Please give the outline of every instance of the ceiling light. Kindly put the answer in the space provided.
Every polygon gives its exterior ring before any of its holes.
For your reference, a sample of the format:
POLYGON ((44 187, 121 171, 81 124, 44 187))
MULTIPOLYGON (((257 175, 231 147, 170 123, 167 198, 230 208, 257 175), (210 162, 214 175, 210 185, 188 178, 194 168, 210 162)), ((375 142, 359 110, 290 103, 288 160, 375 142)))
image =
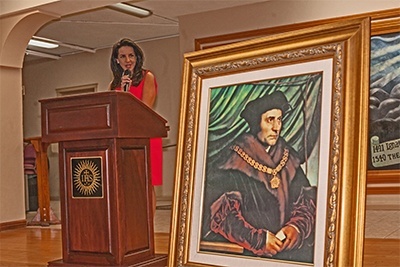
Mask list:
POLYGON ((122 12, 138 17, 143 18, 152 15, 152 12, 149 10, 135 6, 132 5, 127 3, 119 3, 109 6, 109 8, 122 12))
MULTIPOLYGON (((55 40, 41 37, 37 36, 33 36, 31 40, 36 42, 50 44, 58 46, 65 47, 76 50, 78 50, 86 52, 95 53, 96 51, 97 50, 93 49, 77 45, 73 44, 65 43, 55 40)), ((39 46, 42 47, 44 46, 39 46)))
POLYGON ((37 40, 31 39, 28 44, 28 45, 33 46, 44 48, 51 49, 56 48, 60 45, 44 41, 37 40))
POLYGON ((28 55, 36 56, 41 57, 53 59, 56 59, 57 60, 61 58, 61 56, 55 55, 50 54, 36 51, 30 50, 26 50, 25 54, 28 55))

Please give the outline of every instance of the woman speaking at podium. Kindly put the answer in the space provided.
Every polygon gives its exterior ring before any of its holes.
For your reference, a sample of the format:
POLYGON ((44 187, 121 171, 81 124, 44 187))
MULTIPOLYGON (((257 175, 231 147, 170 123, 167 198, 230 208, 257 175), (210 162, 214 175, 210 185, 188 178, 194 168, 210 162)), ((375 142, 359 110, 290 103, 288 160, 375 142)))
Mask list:
MULTIPOLYGON (((113 45, 110 64, 113 75, 113 79, 109 86, 109 90, 124 91, 129 92, 139 99, 152 109, 157 95, 157 83, 153 73, 143 68, 144 58, 144 53, 138 45, 128 38, 124 38, 113 45)), ((160 185, 162 184, 162 138, 151 138, 150 143, 151 177, 153 186, 160 185)), ((153 215, 155 214, 156 202, 154 187, 153 188, 153 215)))

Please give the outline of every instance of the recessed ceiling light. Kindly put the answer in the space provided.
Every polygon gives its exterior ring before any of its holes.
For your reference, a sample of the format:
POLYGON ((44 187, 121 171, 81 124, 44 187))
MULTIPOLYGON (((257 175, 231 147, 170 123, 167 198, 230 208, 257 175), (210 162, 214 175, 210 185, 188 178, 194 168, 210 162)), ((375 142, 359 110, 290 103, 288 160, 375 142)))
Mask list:
POLYGON ((28 55, 30 55, 40 57, 48 58, 53 59, 57 59, 55 60, 61 59, 61 56, 48 54, 46 53, 35 51, 30 50, 26 50, 25 54, 28 55))
POLYGON ((59 47, 59 45, 57 44, 52 43, 48 42, 42 41, 31 39, 28 44, 28 45, 33 46, 44 48, 51 49, 59 47))
POLYGON ((152 15, 152 12, 149 10, 142 8, 126 3, 118 3, 116 4, 110 5, 109 8, 119 11, 138 17, 143 18, 152 15))

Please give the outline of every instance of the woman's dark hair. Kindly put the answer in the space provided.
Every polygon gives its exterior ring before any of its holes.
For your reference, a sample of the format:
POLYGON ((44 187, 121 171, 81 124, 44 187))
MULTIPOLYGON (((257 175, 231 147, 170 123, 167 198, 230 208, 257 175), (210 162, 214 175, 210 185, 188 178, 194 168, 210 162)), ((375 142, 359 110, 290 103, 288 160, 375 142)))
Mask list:
POLYGON ((132 47, 134 51, 136 58, 136 63, 133 71, 132 78, 132 83, 136 86, 142 81, 144 74, 143 70, 144 56, 143 52, 139 46, 135 42, 128 38, 123 38, 113 45, 110 62, 110 66, 113 74, 113 79, 111 85, 111 90, 115 90, 121 83, 121 79, 123 72, 123 68, 117 63, 118 57, 118 53, 120 48, 126 46, 132 47))

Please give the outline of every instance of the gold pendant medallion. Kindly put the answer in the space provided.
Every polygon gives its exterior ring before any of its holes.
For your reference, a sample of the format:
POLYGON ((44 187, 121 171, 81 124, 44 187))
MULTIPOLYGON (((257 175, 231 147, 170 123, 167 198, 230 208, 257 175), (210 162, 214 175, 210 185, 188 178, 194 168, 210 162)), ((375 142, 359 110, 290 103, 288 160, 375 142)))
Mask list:
POLYGON ((275 189, 279 187, 280 183, 280 179, 276 176, 275 176, 271 179, 270 183, 272 188, 275 189))

